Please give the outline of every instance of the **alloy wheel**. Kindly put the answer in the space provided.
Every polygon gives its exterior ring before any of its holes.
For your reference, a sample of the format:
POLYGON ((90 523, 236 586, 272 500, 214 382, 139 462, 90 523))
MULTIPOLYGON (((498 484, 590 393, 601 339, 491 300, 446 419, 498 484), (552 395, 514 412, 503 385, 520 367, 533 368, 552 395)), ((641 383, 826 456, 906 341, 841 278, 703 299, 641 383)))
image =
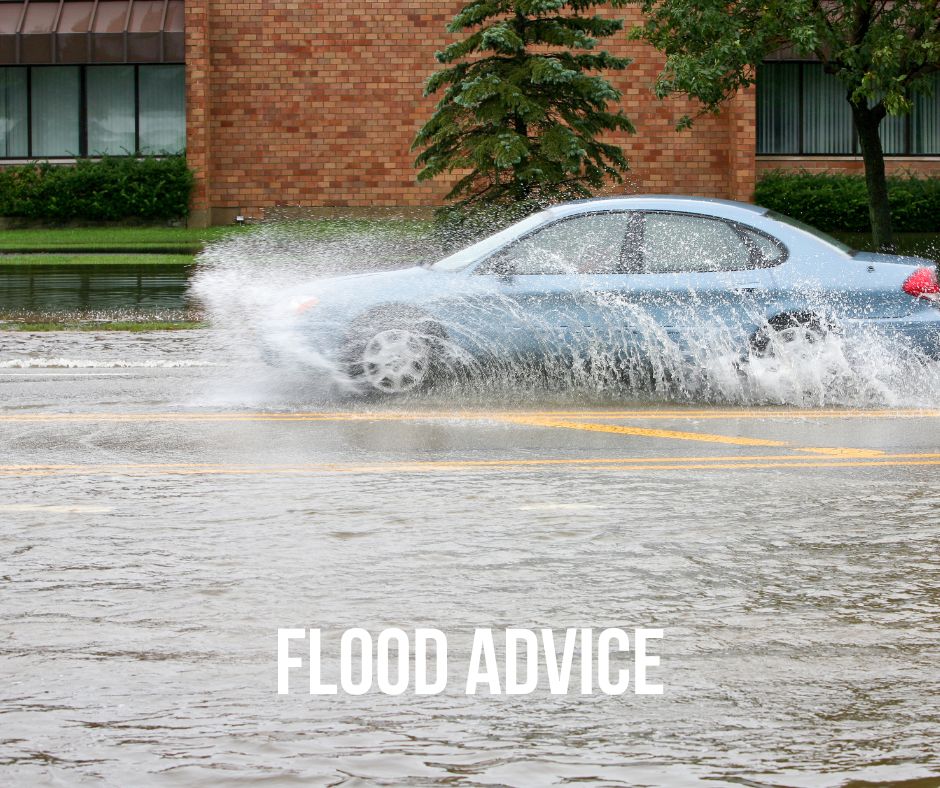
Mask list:
POLYGON ((403 329, 388 329, 375 334, 365 345, 362 354, 363 379, 374 388, 385 393, 400 394, 416 390, 425 382, 430 366, 431 349, 426 338, 412 331, 403 329))

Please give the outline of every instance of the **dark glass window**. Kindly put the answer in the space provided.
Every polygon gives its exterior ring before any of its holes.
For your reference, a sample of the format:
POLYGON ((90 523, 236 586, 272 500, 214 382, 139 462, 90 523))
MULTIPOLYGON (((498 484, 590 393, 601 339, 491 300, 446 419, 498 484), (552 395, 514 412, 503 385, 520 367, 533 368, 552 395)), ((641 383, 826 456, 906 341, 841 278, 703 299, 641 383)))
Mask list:
POLYGON ((915 99, 915 105, 910 119, 911 141, 911 154, 940 154, 940 75, 935 75, 934 79, 935 85, 932 96, 920 95, 915 99))
POLYGON ((87 147, 88 155, 109 154, 132 154, 137 148, 135 138, 135 66, 91 66, 86 69, 87 147))
POLYGON ((742 234, 726 222, 706 217, 664 212, 643 213, 642 238, 640 249, 642 257, 642 272, 651 274, 745 270, 753 265, 751 252, 742 234))
POLYGON ((184 67, 180 65, 139 66, 139 150, 144 153, 155 154, 181 151, 185 146, 185 116, 184 67))
POLYGON ((480 272, 502 272, 520 275, 563 275, 616 273, 619 269, 622 249, 630 220, 630 214, 619 212, 604 212, 573 217, 556 222, 536 231, 494 254, 480 272))
POLYGON ((80 140, 80 69, 74 66, 52 66, 31 69, 30 92, 31 156, 81 156, 80 140))
MULTIPOLYGON (((757 80, 757 154, 829 155, 854 155, 858 153, 858 144, 845 91, 838 79, 826 73, 820 63, 775 62, 760 64, 757 80)), ((940 155, 940 75, 935 75, 933 95, 921 95, 916 98, 912 112, 908 116, 886 116, 880 127, 882 145, 886 155, 940 155)))
POLYGON ((27 120, 28 100, 27 68, 23 67, 16 68, 0 68, 0 133, 0 157, 25 157, 28 153, 28 124, 27 120))
POLYGON ((30 158, 179 153, 185 148, 185 67, 177 64, 156 65, 22 66, 0 67, 0 158, 30 158))

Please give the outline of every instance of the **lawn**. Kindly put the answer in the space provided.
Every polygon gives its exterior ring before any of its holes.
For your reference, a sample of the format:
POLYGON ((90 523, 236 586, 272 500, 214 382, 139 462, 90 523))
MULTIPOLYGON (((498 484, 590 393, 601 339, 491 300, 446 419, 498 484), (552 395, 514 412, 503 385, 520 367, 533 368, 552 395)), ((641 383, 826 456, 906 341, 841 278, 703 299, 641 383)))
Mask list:
POLYGON ((325 238, 365 232, 387 233, 402 236, 420 235, 429 229, 430 225, 427 221, 405 219, 325 219, 321 220, 294 221, 275 224, 229 225, 198 229, 166 227, 96 227, 0 230, 0 252, 54 252, 59 250, 96 252, 113 250, 128 251, 160 251, 175 247, 197 253, 205 244, 235 235, 272 231, 296 238, 325 238))
POLYGON ((105 251, 113 248, 146 250, 169 247, 188 247, 196 251, 206 243, 237 233, 251 231, 248 227, 223 226, 201 229, 162 227, 98 227, 0 230, 0 250, 49 251, 65 248, 69 250, 105 251))

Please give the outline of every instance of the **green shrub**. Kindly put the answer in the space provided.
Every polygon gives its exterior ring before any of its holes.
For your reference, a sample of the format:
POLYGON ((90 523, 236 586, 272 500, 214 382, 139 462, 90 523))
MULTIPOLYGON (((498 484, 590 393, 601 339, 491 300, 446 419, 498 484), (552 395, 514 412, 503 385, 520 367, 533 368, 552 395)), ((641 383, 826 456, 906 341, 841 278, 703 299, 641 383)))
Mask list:
POLYGON ((128 218, 155 220, 170 220, 185 217, 188 213, 193 176, 183 156, 159 157, 108 157, 97 160, 79 160, 75 165, 57 165, 44 162, 0 169, 0 216, 21 217, 54 221, 84 220, 95 221, 113 221, 128 218))
MULTIPOLYGON (((832 173, 817 173, 774 170, 765 174, 756 185, 755 202, 761 205, 805 222, 825 231, 866 233, 870 231, 867 193, 864 176, 832 173)), ((895 232, 940 232, 940 179, 908 175, 888 177, 889 201, 895 232)))

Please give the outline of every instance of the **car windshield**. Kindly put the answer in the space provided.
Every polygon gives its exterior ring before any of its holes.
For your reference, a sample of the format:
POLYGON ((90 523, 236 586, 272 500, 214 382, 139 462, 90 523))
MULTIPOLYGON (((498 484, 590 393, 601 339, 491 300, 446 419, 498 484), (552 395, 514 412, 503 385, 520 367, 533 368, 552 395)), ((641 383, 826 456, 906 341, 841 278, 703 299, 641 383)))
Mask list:
POLYGON ((499 232, 454 253, 430 265, 430 270, 451 272, 461 270, 477 260, 543 223, 547 220, 548 216, 547 212, 539 212, 499 232))
POLYGON ((768 211, 765 215, 766 217, 797 228, 812 235, 818 239, 850 255, 854 255, 857 252, 853 248, 834 237, 812 226, 788 216, 774 211, 768 211))

